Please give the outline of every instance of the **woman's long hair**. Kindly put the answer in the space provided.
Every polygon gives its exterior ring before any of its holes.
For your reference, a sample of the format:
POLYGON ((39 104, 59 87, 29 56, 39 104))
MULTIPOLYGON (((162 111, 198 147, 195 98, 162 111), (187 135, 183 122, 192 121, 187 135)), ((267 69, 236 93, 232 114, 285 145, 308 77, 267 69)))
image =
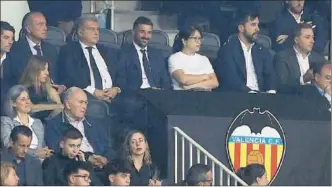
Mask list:
POLYGON ((39 74, 45 67, 47 63, 49 66, 49 60, 46 58, 42 56, 36 55, 31 55, 29 59, 26 67, 22 75, 20 80, 20 84, 27 88, 31 87, 35 87, 34 88, 37 94, 39 94, 43 92, 46 92, 48 96, 50 96, 52 87, 51 86, 51 82, 49 76, 45 83, 40 83, 39 80, 39 74))
POLYGON ((192 25, 186 25, 182 27, 179 32, 176 36, 174 40, 173 49, 173 53, 175 53, 183 50, 184 47, 183 40, 188 40, 190 36, 191 36, 196 32, 194 31, 198 31, 202 37, 202 31, 200 27, 192 25))
POLYGON ((144 137, 146 145, 146 150, 144 154, 143 161, 143 163, 147 165, 151 165, 152 163, 149 147, 147 140, 145 136, 141 131, 137 130, 133 130, 128 133, 122 146, 120 154, 120 158, 124 159, 130 162, 131 163, 133 163, 132 153, 131 146, 131 139, 134 134, 139 133, 144 137))
POLYGON ((240 168, 237 172, 236 174, 245 182, 249 185, 252 185, 257 182, 257 178, 261 178, 265 173, 266 171, 264 166, 260 164, 251 164, 244 167, 240 168))

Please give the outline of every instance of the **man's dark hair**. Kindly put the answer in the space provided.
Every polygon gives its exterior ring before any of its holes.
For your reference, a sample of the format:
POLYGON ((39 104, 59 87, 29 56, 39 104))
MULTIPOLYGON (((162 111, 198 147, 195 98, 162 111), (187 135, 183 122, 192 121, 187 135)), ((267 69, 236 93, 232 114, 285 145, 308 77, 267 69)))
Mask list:
POLYGON ((14 127, 12 131, 11 130, 10 139, 14 142, 16 142, 18 140, 18 136, 21 135, 28 137, 32 137, 32 132, 29 127, 23 125, 19 125, 19 126, 14 127))
POLYGON ((207 174, 211 169, 208 165, 202 164, 194 164, 189 170, 186 176, 186 182, 188 186, 195 186, 199 184, 201 182, 203 182, 207 180, 207 174))
POLYGON ((147 25, 149 25, 153 27, 153 23, 152 22, 149 18, 142 16, 138 17, 134 22, 133 27, 134 30, 138 25, 142 24, 147 25))
POLYGON ((245 9, 242 9, 237 12, 236 21, 237 26, 240 25, 242 25, 248 22, 248 21, 252 21, 255 20, 255 19, 260 17, 258 12, 256 10, 248 9, 249 10, 245 9))
POLYGON ((297 37, 301 36, 301 33, 302 29, 312 29, 312 25, 310 24, 304 23, 300 23, 299 25, 298 23, 294 31, 294 36, 297 37))
POLYGON ((1 34, 3 34, 3 31, 9 31, 13 32, 14 36, 15 35, 15 31, 14 27, 9 24, 8 22, 2 21, 0 23, 1 30, 1 34))
POLYGON ((324 63, 320 62, 321 63, 314 63, 312 66, 313 74, 315 75, 316 74, 320 74, 321 73, 323 68, 326 64, 330 64, 328 61, 324 63))
POLYGON ((123 160, 116 159, 118 160, 111 161, 113 162, 107 164, 106 168, 106 172, 107 176, 112 175, 112 174, 115 175, 119 173, 131 173, 131 169, 126 164, 123 160))
POLYGON ((73 174, 76 174, 80 171, 78 170, 83 170, 87 171, 91 173, 92 169, 92 167, 90 163, 89 162, 79 161, 71 161, 73 162, 68 162, 70 163, 66 165, 64 169, 64 175, 67 180, 69 176, 73 174))
POLYGON ((83 139, 83 135, 82 134, 78 129, 74 128, 75 127, 70 127, 71 125, 69 124, 64 124, 68 126, 69 126, 70 128, 66 130, 63 134, 62 140, 64 141, 68 139, 72 139, 75 140, 79 139, 83 139))

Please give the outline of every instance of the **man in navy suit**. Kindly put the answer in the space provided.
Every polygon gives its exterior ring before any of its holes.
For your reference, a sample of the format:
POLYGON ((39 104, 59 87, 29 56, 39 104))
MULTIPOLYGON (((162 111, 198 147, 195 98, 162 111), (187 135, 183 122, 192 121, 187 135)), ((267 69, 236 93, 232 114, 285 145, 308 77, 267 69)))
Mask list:
MULTIPOLYGON (((30 12, 26 14, 23 20, 23 37, 19 41, 14 43, 11 50, 9 54, 10 63, 4 64, 4 80, 11 86, 18 84, 21 76, 27 64, 28 60, 31 55, 39 55, 47 57, 49 61, 50 76, 53 82, 57 84, 57 67, 56 63, 57 57, 57 52, 56 47, 51 44, 42 40, 46 39, 47 33, 46 19, 42 13, 38 12, 30 12)), ((59 91, 57 92, 62 92, 66 87, 54 84, 52 85, 59 91)))
POLYGON ((152 36, 153 24, 149 18, 143 17, 139 17, 134 22, 132 31, 133 37, 133 43, 128 45, 124 45, 121 49, 119 59, 119 63, 125 65, 126 77, 126 85, 122 88, 132 90, 136 90, 149 88, 166 89, 171 89, 171 80, 168 71, 167 67, 166 58, 162 53, 162 52, 152 47, 148 46, 149 41, 152 36))
POLYGON ((305 0, 290 0, 285 2, 286 3, 284 8, 276 18, 271 29, 271 38, 274 45, 273 46, 274 50, 278 52, 279 51, 292 47, 294 43, 294 36, 293 34, 295 30, 297 24, 303 22, 312 24, 314 29, 315 37, 314 51, 319 52, 323 52, 325 46, 328 39, 328 33, 329 25, 327 21, 320 15, 316 12, 312 12, 309 8, 304 7, 305 0))
POLYGON ((87 155, 86 160, 90 162, 95 166, 101 168, 105 166, 110 160, 114 159, 115 155, 110 142, 110 127, 109 121, 106 121, 106 119, 98 119, 86 116, 87 103, 87 96, 83 90, 77 87, 71 87, 64 93, 63 100, 65 108, 63 112, 57 116, 53 118, 46 121, 45 128, 45 142, 48 147, 58 152, 60 148, 59 143, 65 132, 70 128, 75 127, 82 133, 83 137, 81 146, 81 150, 86 153, 91 153, 87 155))
POLYGON ((228 42, 220 49, 215 67, 216 74, 219 80, 220 86, 221 89, 226 91, 247 92, 263 92, 276 93, 276 76, 273 67, 273 59, 267 48, 255 42, 259 29, 259 19, 258 14, 243 10, 243 12, 239 12, 238 23, 238 35, 230 38, 228 42))

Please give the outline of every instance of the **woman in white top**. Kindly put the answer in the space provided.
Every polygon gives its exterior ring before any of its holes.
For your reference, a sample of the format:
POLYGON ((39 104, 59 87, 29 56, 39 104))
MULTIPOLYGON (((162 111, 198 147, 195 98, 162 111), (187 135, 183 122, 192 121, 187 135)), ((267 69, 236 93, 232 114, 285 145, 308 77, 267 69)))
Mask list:
POLYGON ((44 136, 44 126, 40 120, 32 117, 28 114, 31 110, 31 103, 28 92, 27 92, 26 88, 20 85, 16 85, 11 88, 8 92, 8 97, 5 103, 5 116, 1 116, 1 141, 5 147, 9 148, 11 144, 10 137, 11 131, 17 126, 24 125, 30 128, 33 132, 32 139, 28 152, 31 155, 33 155, 41 159, 44 159, 52 155, 53 151, 45 147, 44 136))
POLYGON ((219 84, 211 64, 209 60, 206 56, 201 55, 197 53, 200 49, 201 45, 203 39, 201 30, 197 27, 193 26, 186 26, 181 29, 174 41, 173 50, 174 54, 171 55, 168 60, 169 70, 172 77, 173 85, 174 90, 193 90, 197 89, 202 90, 211 90, 219 86, 219 84))

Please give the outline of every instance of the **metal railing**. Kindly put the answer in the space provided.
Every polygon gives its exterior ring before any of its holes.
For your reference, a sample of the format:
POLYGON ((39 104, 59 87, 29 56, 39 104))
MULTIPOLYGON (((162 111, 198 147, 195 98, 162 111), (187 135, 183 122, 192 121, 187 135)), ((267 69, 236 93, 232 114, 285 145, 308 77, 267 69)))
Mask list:
POLYGON ((189 145, 189 167, 191 167, 195 163, 193 157, 196 156, 196 163, 201 163, 201 152, 204 157, 204 163, 207 165, 211 165, 212 170, 213 182, 212 184, 222 186, 226 185, 229 186, 233 185, 236 186, 239 184, 246 186, 249 186, 229 169, 194 140, 190 137, 178 127, 173 127, 174 131, 175 145, 175 153, 174 157, 175 163, 174 167, 175 169, 175 183, 179 182, 178 181, 178 173, 179 169, 178 152, 179 154, 178 147, 178 135, 180 139, 181 155, 181 179, 185 181, 185 173, 189 168, 185 168, 185 164, 188 164, 185 159, 186 157, 185 151, 186 145, 185 141, 187 141, 189 145), (192 153, 196 152, 196 154, 192 153), (219 166, 219 171, 218 169, 219 166))

